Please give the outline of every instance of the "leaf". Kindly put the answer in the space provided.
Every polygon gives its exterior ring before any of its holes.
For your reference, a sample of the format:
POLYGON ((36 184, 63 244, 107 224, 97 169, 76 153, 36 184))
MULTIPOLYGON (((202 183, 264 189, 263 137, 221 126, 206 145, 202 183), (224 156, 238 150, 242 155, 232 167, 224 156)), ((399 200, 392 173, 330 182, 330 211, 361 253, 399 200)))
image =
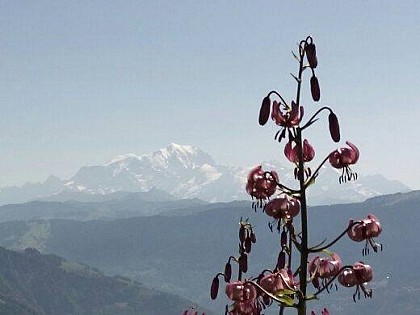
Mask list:
POLYGON ((275 297, 282 303, 288 306, 293 306, 294 304, 294 300, 290 297, 286 295, 280 295, 275 297))

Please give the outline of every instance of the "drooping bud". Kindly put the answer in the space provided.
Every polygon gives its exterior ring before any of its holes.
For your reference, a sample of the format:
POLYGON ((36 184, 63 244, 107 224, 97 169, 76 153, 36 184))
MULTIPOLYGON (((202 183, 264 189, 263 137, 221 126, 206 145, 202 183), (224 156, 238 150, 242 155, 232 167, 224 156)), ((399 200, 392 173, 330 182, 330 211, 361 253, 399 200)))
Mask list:
POLYGON ((228 282, 230 282, 232 273, 232 268, 230 263, 228 261, 225 266, 224 273, 225 277, 225 281, 228 282))
POLYGON ((217 297, 219 286, 219 280, 217 276, 213 279, 211 287, 210 295, 212 300, 216 299, 217 297))
POLYGON ((246 231, 243 225, 241 223, 239 231, 239 239, 241 243, 243 243, 245 239, 246 233, 246 231))
POLYGON ((277 264, 276 268, 279 270, 283 268, 284 268, 285 264, 285 252, 283 251, 281 251, 278 256, 277 264))
POLYGON ((259 124, 262 126, 266 124, 268 120, 270 115, 270 111, 271 103, 269 96, 267 96, 263 99, 259 114, 259 124))
POLYGON ((316 53, 316 48, 315 44, 311 43, 305 46, 305 50, 307 58, 309 65, 312 69, 314 69, 316 68, 318 63, 316 53))
POLYGON ((334 112, 330 112, 329 117, 329 128, 331 137, 334 142, 339 142, 340 140, 340 131, 338 119, 334 112))
POLYGON ((250 235, 251 241, 252 243, 256 243, 256 236, 254 232, 251 232, 251 237, 250 235))
POLYGON ((271 299, 268 295, 264 294, 262 298, 263 298, 263 303, 268 306, 269 304, 270 306, 271 300, 271 299))
POLYGON ((319 277, 315 277, 312 279, 312 283, 315 289, 318 289, 319 287, 319 277))
POLYGON ((248 271, 248 262, 247 255, 244 253, 240 256, 239 261, 239 266, 241 271, 245 273, 248 271))
POLYGON ((248 253, 250 253, 251 249, 251 241, 250 237, 248 237, 245 239, 244 248, 245 246, 245 251, 248 253))
POLYGON ((313 75, 310 80, 311 94, 314 101, 317 102, 320 100, 320 89, 318 80, 316 76, 314 75, 313 75))
POLYGON ((286 246, 287 240, 287 233, 286 231, 282 231, 281 236, 281 246, 282 248, 286 246))

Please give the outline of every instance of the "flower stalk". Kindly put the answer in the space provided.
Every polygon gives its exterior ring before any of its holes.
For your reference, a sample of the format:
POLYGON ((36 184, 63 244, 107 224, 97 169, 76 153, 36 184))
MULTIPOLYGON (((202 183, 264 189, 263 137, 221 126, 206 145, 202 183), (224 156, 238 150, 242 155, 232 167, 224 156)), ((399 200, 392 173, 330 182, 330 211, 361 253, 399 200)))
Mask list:
MULTIPOLYGON (((319 81, 315 73, 318 63, 315 44, 311 36, 303 40, 298 45, 298 54, 293 54, 299 65, 297 75, 291 74, 296 82, 296 97, 288 104, 283 96, 276 91, 271 91, 263 99, 259 115, 259 125, 265 125, 270 117, 280 128, 274 137, 280 144, 283 139, 288 138, 283 151, 286 158, 295 165, 294 176, 298 183, 298 188, 291 188, 281 183, 281 177, 275 170, 264 171, 260 165, 251 170, 247 179, 246 190, 254 201, 253 206, 254 210, 262 209, 273 221, 268 225, 272 232, 275 225, 280 236, 280 245, 274 270, 266 269, 257 277, 247 279, 248 259, 252 244, 256 242, 254 231, 250 223, 241 220, 239 231, 239 257, 230 256, 223 273, 218 273, 213 280, 211 288, 211 298, 216 298, 220 286, 219 277, 226 281, 226 295, 232 304, 226 306, 226 315, 261 315, 263 310, 277 304, 281 315, 287 307, 296 309, 298 315, 308 315, 308 302, 315 299, 325 291, 329 293, 334 285, 337 289, 336 279, 343 287, 357 287, 352 299, 360 298, 362 292, 365 297, 372 297, 372 291, 366 285, 373 277, 372 267, 360 261, 343 267, 340 256, 329 249, 346 235, 355 242, 365 241, 365 246, 361 254, 366 255, 371 247, 375 253, 383 247, 373 239, 382 232, 382 227, 377 217, 369 213, 366 219, 358 220, 351 219, 347 227, 334 239, 326 244, 326 239, 318 245, 310 247, 308 234, 309 226, 307 191, 315 181, 322 166, 328 162, 333 168, 341 169, 342 173, 338 180, 340 184, 357 178, 357 174, 350 169, 350 165, 356 164, 359 158, 359 149, 353 144, 346 141, 348 147, 340 148, 328 154, 313 172, 308 165, 315 156, 315 149, 303 135, 312 124, 319 120, 319 114, 324 111, 329 111, 328 124, 331 139, 335 142, 340 142, 340 129, 337 116, 329 106, 323 106, 312 115, 306 123, 302 123, 304 108, 301 104, 301 93, 304 80, 303 74, 306 69, 311 69, 310 88, 313 101, 320 102, 320 92, 319 81), (238 276, 236 281, 231 280, 231 261, 238 263, 238 276), (293 219, 300 215, 299 226, 293 219), (311 293, 310 283, 316 290, 311 293), (274 95, 279 101, 270 99, 274 95)), ((320 314, 328 315, 329 311, 325 307, 320 314)), ((309 314, 317 314, 312 309, 309 314)))

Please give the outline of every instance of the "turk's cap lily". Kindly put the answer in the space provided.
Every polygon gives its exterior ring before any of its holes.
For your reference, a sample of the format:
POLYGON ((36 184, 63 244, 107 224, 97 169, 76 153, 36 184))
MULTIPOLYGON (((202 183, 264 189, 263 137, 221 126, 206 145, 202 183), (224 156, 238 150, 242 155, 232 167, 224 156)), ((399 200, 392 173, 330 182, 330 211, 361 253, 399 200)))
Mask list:
POLYGON ((288 128, 291 128, 298 125, 303 117, 304 111, 303 107, 298 105, 292 101, 291 108, 287 109, 282 112, 280 108, 280 104, 276 101, 273 101, 271 116, 272 119, 277 125, 288 128))
POLYGON ((334 151, 330 153, 329 157, 329 161, 330 163, 333 167, 338 169, 347 167, 350 165, 354 164, 358 161, 359 157, 359 151, 357 147, 353 144, 347 141, 346 140, 346 144, 350 147, 348 148, 341 148, 334 151))
POLYGON ((361 220, 361 221, 356 223, 351 219, 349 222, 349 226, 352 225, 352 226, 347 233, 350 239, 354 241, 359 242, 370 239, 377 236, 381 233, 382 229, 381 224, 376 216, 369 214, 366 219, 361 220))
MULTIPOLYGON (((329 315, 329 313, 328 309, 324 307, 325 308, 321 311, 321 315, 329 315)), ((312 310, 311 313, 311 315, 316 315, 316 312, 312 310)))
POLYGON ((265 172, 262 170, 262 166, 258 165, 251 170, 249 174, 247 179, 246 190, 248 194, 257 199, 263 200, 268 198, 274 194, 276 190, 279 179, 278 175, 275 171, 265 172))
POLYGON ((287 196, 286 194, 283 194, 271 200, 265 205, 264 210, 266 214, 276 219, 290 220, 298 214, 300 210, 300 204, 297 198, 287 196))
POLYGON ((339 255, 335 253, 328 252, 328 257, 324 257, 316 256, 310 261, 308 268, 310 275, 311 273, 311 278, 316 279, 320 278, 323 279, 328 279, 333 277, 337 275, 342 267, 341 259, 339 255))
POLYGON ((251 301, 255 300, 257 296, 257 292, 255 288, 252 284, 248 283, 245 283, 245 284, 241 281, 234 281, 236 282, 227 283, 225 292, 229 299, 233 301, 237 301, 242 302, 247 301, 251 301))
MULTIPOLYGON (((299 161, 298 146, 296 146, 295 142, 291 141, 290 141, 285 145, 284 152, 284 153, 287 159, 293 163, 298 163, 299 161)), ((304 162, 308 162, 312 160, 315 156, 315 152, 314 148, 310 145, 307 139, 304 139, 303 144, 302 151, 303 149, 303 158, 304 162)))
POLYGON ((347 268, 342 271, 338 277, 339 283, 347 287, 351 287, 357 285, 363 285, 373 279, 373 271, 370 265, 365 264, 362 262, 356 262, 351 268, 347 268))
POLYGON ((259 283, 262 288, 271 294, 275 294, 280 291, 287 289, 288 290, 295 290, 295 282, 292 273, 286 268, 281 268, 278 272, 266 275, 267 276, 262 277, 259 283))

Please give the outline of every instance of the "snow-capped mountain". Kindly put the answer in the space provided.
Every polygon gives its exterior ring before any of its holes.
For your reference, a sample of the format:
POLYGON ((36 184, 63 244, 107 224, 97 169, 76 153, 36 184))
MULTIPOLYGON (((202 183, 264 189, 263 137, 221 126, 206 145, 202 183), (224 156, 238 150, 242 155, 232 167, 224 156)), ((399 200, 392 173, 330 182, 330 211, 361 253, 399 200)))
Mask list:
MULTIPOLYGON (((70 196, 77 199, 77 195, 83 196, 90 195, 106 195, 121 191, 130 192, 148 191, 152 189, 164 190, 176 198, 199 198, 209 202, 228 201, 249 198, 244 191, 247 175, 251 167, 232 167, 217 164, 209 154, 194 146, 182 145, 172 143, 167 147, 146 155, 125 154, 117 157, 103 165, 82 167, 73 177, 67 180, 61 180, 55 177, 51 177, 43 183, 37 184, 26 184, 20 187, 5 187, 0 192, 0 204, 16 203, 51 197, 70 196)), ((318 183, 309 189, 310 204, 315 205, 361 201, 374 196, 390 193, 408 191, 408 187, 396 181, 390 181, 379 175, 375 177, 362 177, 359 181, 338 185, 338 179, 339 173, 335 169, 324 167, 321 171, 321 175, 317 178, 318 183)), ((265 170, 275 169, 280 175, 282 182, 292 187, 296 187, 291 167, 287 168, 276 162, 262 163, 265 170)))
POLYGON ((208 200, 230 200, 239 198, 238 181, 234 186, 236 169, 217 165, 209 155, 198 148, 191 146, 174 144, 147 155, 138 156, 133 154, 128 154, 119 156, 102 166, 89 166, 81 168, 65 185, 66 189, 82 191, 93 194, 106 194, 118 191, 147 191, 154 188, 166 191, 177 198, 192 198, 196 197, 208 200), (213 185, 216 183, 224 183, 224 185, 213 185))

